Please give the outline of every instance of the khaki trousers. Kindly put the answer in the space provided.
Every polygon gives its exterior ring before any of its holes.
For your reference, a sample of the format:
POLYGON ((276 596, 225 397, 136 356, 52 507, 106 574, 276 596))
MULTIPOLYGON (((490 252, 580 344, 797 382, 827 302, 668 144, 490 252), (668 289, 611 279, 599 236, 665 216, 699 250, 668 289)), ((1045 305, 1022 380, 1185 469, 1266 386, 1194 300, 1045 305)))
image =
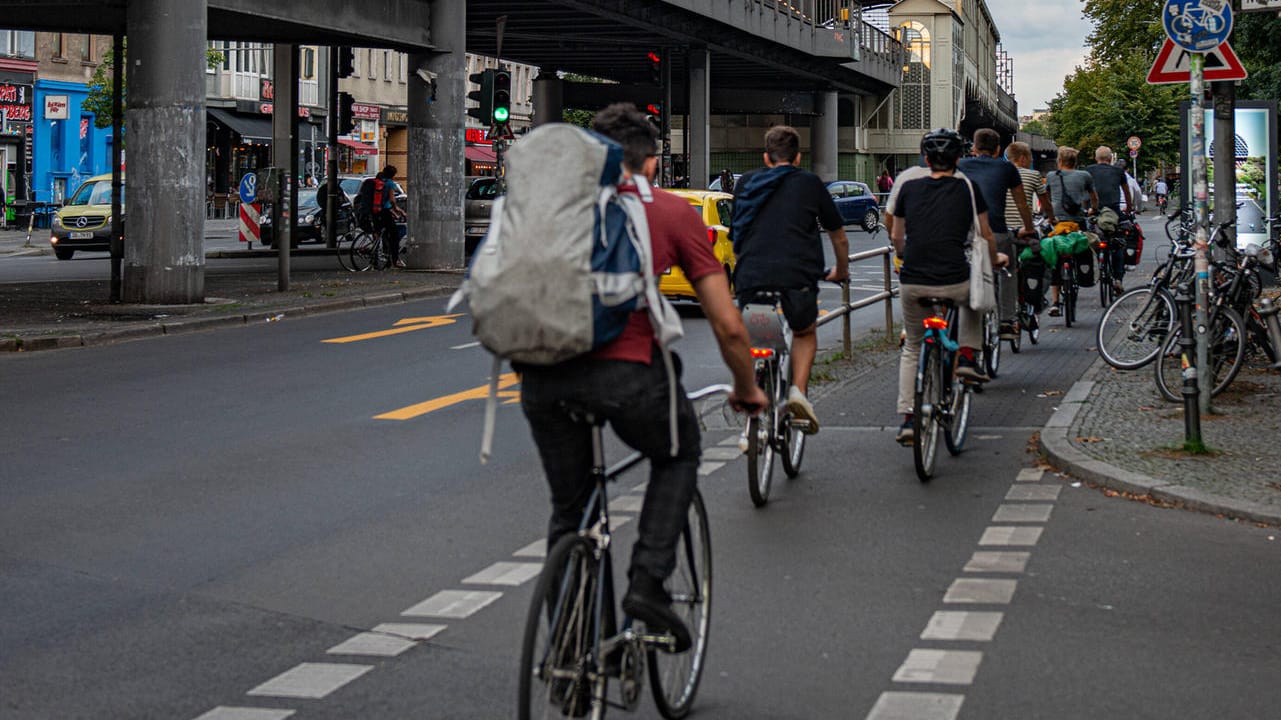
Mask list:
POLYGON ((939 297, 950 299, 957 303, 959 319, 958 338, 961 347, 978 348, 982 342, 980 314, 969 308, 969 280, 961 283, 940 286, 918 285, 900 285, 900 301, 906 337, 900 359, 897 410, 901 415, 913 412, 915 375, 919 358, 920 348, 924 333, 923 321, 931 313, 930 309, 919 304, 920 298, 939 297))

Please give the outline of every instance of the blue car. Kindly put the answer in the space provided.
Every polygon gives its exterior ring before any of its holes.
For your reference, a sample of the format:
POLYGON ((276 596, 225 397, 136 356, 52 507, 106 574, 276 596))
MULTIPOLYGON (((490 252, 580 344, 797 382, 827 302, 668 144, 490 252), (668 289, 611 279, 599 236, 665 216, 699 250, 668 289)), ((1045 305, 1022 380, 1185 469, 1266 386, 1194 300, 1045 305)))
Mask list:
POLYGON ((876 229, 880 221, 879 203, 869 187, 862 182, 838 180, 828 183, 827 187, 846 225, 857 224, 866 232, 871 232, 876 229))

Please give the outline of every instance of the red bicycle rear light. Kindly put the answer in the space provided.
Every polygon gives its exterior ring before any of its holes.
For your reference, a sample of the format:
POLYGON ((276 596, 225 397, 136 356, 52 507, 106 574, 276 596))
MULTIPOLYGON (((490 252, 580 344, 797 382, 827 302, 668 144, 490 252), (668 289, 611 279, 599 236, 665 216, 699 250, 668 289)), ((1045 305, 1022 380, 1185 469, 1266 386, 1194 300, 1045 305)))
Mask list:
POLYGON ((767 359, 773 356, 775 350, 768 348, 758 348, 754 347, 750 349, 752 357, 756 359, 767 359))
POLYGON ((715 245, 718 235, 716 229, 712 227, 708 227, 707 230, 708 235, 708 239, 711 244, 715 245))
POLYGON ((948 327, 947 319, 936 316, 926 317, 924 321, 924 328, 938 330, 946 330, 948 327))

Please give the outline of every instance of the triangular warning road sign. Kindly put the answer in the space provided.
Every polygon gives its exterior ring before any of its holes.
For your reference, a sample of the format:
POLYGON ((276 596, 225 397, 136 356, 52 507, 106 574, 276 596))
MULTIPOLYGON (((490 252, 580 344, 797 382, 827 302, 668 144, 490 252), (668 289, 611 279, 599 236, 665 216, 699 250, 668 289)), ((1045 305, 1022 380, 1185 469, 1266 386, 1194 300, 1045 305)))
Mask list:
MULTIPOLYGON (((1172 39, 1167 38, 1146 78, 1149 84, 1190 83, 1190 53, 1176 46, 1172 39)), ((1224 81, 1243 80, 1249 75, 1229 43, 1225 42, 1205 53, 1204 77, 1205 81, 1224 81)))

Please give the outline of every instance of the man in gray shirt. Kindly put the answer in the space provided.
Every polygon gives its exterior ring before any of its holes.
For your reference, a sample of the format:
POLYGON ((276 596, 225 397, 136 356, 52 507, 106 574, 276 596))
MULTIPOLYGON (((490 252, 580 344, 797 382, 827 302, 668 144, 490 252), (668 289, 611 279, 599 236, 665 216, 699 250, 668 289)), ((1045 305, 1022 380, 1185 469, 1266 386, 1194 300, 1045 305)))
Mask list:
MULTIPOLYGON (((1133 200, 1125 171, 1114 164, 1114 157, 1111 148, 1107 146, 1099 146, 1095 152, 1095 164, 1084 168, 1093 178, 1098 200, 1093 206, 1095 214, 1103 213, 1104 207, 1111 210, 1117 214, 1108 223, 1096 217, 1099 222, 1101 233, 1115 231, 1116 223, 1122 212, 1122 207, 1134 208, 1133 200)), ((1114 286, 1118 296, 1124 290, 1122 282, 1125 270, 1126 248, 1124 242, 1112 242, 1109 238, 1108 250, 1114 286)))
MULTIPOLYGON (((1077 169, 1078 150, 1062 145, 1058 151, 1057 170, 1046 174, 1046 184, 1050 191, 1054 215, 1060 222, 1056 227, 1056 232, 1066 223, 1072 223, 1062 231, 1085 230, 1086 205, 1099 208, 1099 199, 1091 174, 1077 169)), ((1050 272, 1053 304, 1049 314, 1055 317, 1062 315, 1058 273, 1050 272)))

